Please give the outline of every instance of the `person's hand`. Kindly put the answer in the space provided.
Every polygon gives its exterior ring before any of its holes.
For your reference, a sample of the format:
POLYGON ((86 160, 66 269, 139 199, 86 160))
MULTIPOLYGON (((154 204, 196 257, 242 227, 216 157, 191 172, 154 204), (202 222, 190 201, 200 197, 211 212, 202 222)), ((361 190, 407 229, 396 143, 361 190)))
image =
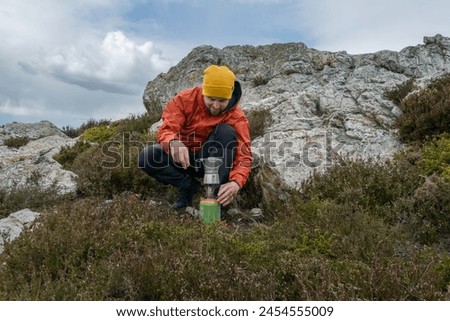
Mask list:
POLYGON ((170 152, 175 162, 180 163, 183 168, 183 169, 187 169, 190 165, 189 155, 189 151, 187 147, 184 144, 184 143, 178 140, 172 140, 169 144, 170 148, 170 152))
POLYGON ((234 198, 240 189, 240 186, 235 181, 231 181, 229 182, 224 184, 220 186, 217 200, 221 205, 226 206, 230 204, 234 199, 234 198))

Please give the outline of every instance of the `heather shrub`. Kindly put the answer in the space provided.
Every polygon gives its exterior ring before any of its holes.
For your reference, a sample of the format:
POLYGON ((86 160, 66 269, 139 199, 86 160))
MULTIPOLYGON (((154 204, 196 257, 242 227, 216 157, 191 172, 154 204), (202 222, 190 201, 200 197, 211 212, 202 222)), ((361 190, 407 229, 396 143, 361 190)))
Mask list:
POLYGON ((79 136, 80 134, 79 129, 76 128, 70 125, 69 125, 61 127, 61 130, 64 134, 71 138, 75 138, 79 136))
POLYGON ((160 120, 160 115, 153 115, 149 113, 145 113, 141 115, 131 115, 124 119, 115 122, 110 125, 116 128, 116 133, 122 133, 137 134, 146 135, 150 126, 160 120))
POLYGON ((102 143, 107 141, 111 139, 114 135, 116 132, 115 128, 102 125, 101 126, 93 127, 87 129, 82 133, 81 138, 90 142, 102 143))
POLYGON ((132 116, 106 125, 102 123, 98 126, 92 126, 97 123, 92 122, 82 134, 81 137, 87 141, 79 140, 73 147, 63 147, 54 159, 61 163, 65 169, 70 170, 78 175, 78 187, 80 195, 89 196, 98 196, 111 198, 118 193, 127 192, 139 193, 145 195, 160 195, 167 192, 167 188, 158 183, 153 179, 144 174, 141 170, 137 168, 136 161, 138 153, 146 145, 155 141, 155 136, 148 133, 148 129, 157 119, 147 113, 139 116, 132 116), (97 144, 90 143, 95 141, 97 144))
MULTIPOLYGON (((302 194, 300 198, 300 209, 308 208, 320 205, 319 209, 325 205, 346 207, 350 213, 361 215, 365 213, 369 217, 357 219, 371 220, 375 217, 409 234, 412 240, 426 245, 436 244, 450 237, 450 221, 446 218, 450 210, 450 183, 436 176, 424 177, 417 167, 400 157, 397 161, 387 164, 364 162, 355 162, 349 163, 345 166, 336 166, 330 169, 326 174, 316 175, 304 185, 302 194)), ((347 228, 355 228, 358 224, 355 219, 347 228)), ((343 216, 348 222, 352 215, 343 216)), ((324 217, 321 221, 326 222, 328 218, 324 217)))
POLYGON ((44 188, 38 184, 39 175, 35 173, 28 181, 26 185, 20 186, 16 185, 8 189, 4 188, 0 188, 0 219, 9 215, 9 214, 20 210, 26 208, 37 211, 53 206, 63 201, 68 200, 71 196, 61 196, 56 185, 54 185, 44 188))
POLYGON ((270 80, 270 78, 267 78, 261 75, 262 74, 258 74, 252 79, 252 83, 254 87, 262 86, 267 84, 270 80))
POLYGON ((152 194, 158 195, 165 189, 153 179, 144 174, 136 165, 136 161, 140 146, 126 146, 121 140, 112 140, 97 147, 88 149, 79 155, 73 163, 72 169, 78 176, 78 187, 81 194, 87 196, 100 196, 110 198, 119 193, 130 191, 137 193, 152 194))
POLYGON ((395 104, 398 106, 402 103, 403 99, 415 89, 414 82, 414 78, 412 78, 398 85, 393 89, 386 92, 385 92, 384 96, 389 99, 395 104))
POLYGON ((317 174, 304 185, 303 190, 303 197, 308 199, 313 198, 317 198, 323 200, 331 200, 336 203, 341 204, 347 204, 355 208, 371 209, 377 215, 388 221, 396 220, 389 210, 390 205, 398 199, 409 196, 416 188, 418 188, 423 180, 419 175, 418 169, 407 162, 399 161, 396 163, 383 163, 371 161, 357 161, 355 162, 348 162, 345 166, 337 165, 329 169, 326 174, 317 174))
POLYGON ((420 141, 424 141, 433 136, 448 132, 450 127, 450 74, 439 79, 435 80, 424 89, 411 94, 401 101, 398 107, 402 110, 403 114, 396 119, 396 126, 399 131, 400 139, 406 142, 420 141))
POLYGON ((287 188, 281 181, 276 171, 267 164, 261 163, 261 159, 256 155, 254 155, 253 168, 250 174, 248 181, 237 195, 236 202, 232 205, 242 209, 261 208, 264 212, 265 218, 272 218, 278 215, 279 212, 283 213, 284 211, 283 203, 279 200, 279 194, 295 193, 292 189, 287 188), (285 193, 284 190, 288 190, 285 193))
POLYGON ((105 126, 109 126, 111 122, 111 121, 103 119, 99 120, 91 119, 87 120, 89 121, 83 123, 80 127, 76 128, 70 125, 66 126, 63 126, 61 130, 64 133, 68 136, 72 138, 78 137, 86 130, 93 127, 105 126))
POLYGON ((425 182, 419 187, 418 187, 410 197, 398 200, 394 205, 394 210, 400 221, 404 222, 403 228, 409 231, 413 236, 414 240, 423 244, 428 245, 447 241, 450 237, 450 222, 448 218, 448 213, 450 213, 450 182, 436 175, 433 175, 426 178, 425 182))
POLYGON ((72 166, 77 157, 84 152, 92 147, 90 143, 82 140, 78 140, 73 146, 64 146, 60 149, 59 153, 52 157, 63 166, 66 170, 72 170, 72 166))
POLYGON ((425 175, 430 175, 436 173, 450 181, 450 133, 446 133, 436 137, 425 145, 422 150, 422 159, 419 165, 425 175))
MULTIPOLYGON (((7 244, 1 257, 0 274, 0 299, 5 300, 250 300, 443 300, 449 299, 446 287, 449 277, 448 258, 431 247, 417 247, 410 243, 406 234, 385 226, 382 220, 351 207, 322 201, 313 206, 307 206, 270 224, 257 224, 240 231, 239 226, 223 224, 204 225, 197 219, 178 216, 166 208, 153 203, 132 202, 118 196, 109 205, 96 198, 75 201, 71 204, 62 204, 44 214, 34 232, 27 232, 13 244, 7 244)), ((295 209, 300 203, 286 204, 286 209, 295 209)))
POLYGON ((272 118, 271 113, 269 109, 254 109, 247 112, 246 111, 246 115, 249 121, 250 127, 250 137, 252 140, 257 137, 262 136, 265 132, 266 128, 270 126, 272 122, 272 118))
POLYGON ((14 137, 8 138, 4 140, 4 145, 8 147, 9 148, 15 148, 17 149, 21 147, 26 145, 30 140, 29 138, 25 136, 26 137, 14 137))

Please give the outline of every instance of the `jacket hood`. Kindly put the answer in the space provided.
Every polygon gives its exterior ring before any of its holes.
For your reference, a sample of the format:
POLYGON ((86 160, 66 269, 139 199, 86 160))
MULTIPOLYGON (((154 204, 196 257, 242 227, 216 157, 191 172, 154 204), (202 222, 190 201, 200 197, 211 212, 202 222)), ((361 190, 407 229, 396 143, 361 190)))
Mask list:
POLYGON ((236 107, 242 95, 242 91, 240 83, 237 81, 235 81, 234 84, 234 89, 228 105, 227 106, 222 112, 222 114, 236 107))

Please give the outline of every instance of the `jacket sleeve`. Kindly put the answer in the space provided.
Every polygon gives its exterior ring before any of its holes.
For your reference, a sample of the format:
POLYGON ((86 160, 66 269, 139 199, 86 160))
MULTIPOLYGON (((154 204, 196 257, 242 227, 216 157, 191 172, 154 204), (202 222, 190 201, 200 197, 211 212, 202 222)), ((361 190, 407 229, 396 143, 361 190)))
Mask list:
POLYGON ((166 106, 163 112, 162 117, 163 122, 158 131, 157 136, 158 143, 160 143, 165 151, 169 153, 169 141, 176 139, 180 139, 180 130, 184 125, 186 118, 183 109, 183 103, 179 96, 175 96, 166 106))
POLYGON ((234 161, 232 170, 230 171, 229 180, 234 181, 240 185, 240 187, 243 187, 247 181, 251 171, 252 167, 252 162, 251 143, 249 131, 249 124, 248 119, 243 115, 239 120, 234 126, 237 136, 237 148, 234 161))

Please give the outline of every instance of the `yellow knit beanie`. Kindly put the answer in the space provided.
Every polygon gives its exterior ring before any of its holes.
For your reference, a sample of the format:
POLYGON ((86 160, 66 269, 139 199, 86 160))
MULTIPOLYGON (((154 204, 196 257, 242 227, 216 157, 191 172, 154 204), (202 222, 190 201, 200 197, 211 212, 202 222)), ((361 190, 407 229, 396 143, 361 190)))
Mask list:
POLYGON ((229 99, 232 97, 232 93, 234 89, 235 76, 233 72, 225 66, 212 65, 204 70, 203 89, 203 94, 204 96, 221 98, 225 99, 229 99))

